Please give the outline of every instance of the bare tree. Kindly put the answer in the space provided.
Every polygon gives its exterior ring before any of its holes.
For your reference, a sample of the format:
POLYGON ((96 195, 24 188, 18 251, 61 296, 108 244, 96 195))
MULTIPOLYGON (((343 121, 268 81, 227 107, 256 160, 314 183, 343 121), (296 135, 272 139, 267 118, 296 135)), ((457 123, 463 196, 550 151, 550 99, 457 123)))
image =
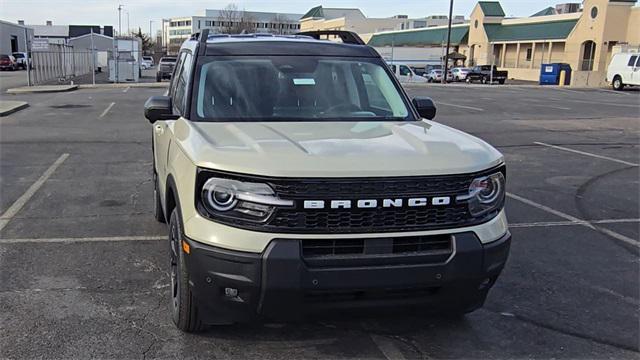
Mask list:
POLYGON ((269 29, 269 33, 270 32, 274 34, 278 34, 281 35, 285 33, 287 31, 283 28, 282 24, 286 24, 288 21, 288 19, 280 14, 276 13, 273 17, 271 21, 272 24, 275 24, 276 28, 274 29, 269 29))
POLYGON ((231 3, 219 12, 219 20, 221 23, 221 32, 228 34, 253 33, 256 31, 256 19, 243 10, 239 10, 236 4, 231 3))

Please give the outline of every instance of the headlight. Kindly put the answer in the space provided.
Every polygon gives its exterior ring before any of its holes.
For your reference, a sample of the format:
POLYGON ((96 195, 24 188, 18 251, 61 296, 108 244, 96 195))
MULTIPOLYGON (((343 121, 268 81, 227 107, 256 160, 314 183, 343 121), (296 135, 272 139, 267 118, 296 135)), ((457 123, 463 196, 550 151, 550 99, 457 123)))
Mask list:
POLYGON ((207 179, 202 186, 200 197, 201 204, 210 216, 255 221, 264 221, 269 218, 275 208, 279 206, 293 206, 293 200, 280 200, 269 185, 262 183, 243 182, 238 180, 214 177, 207 179))
POLYGON ((469 210, 472 216, 476 217, 501 208, 504 204, 505 190, 505 178, 502 172, 498 172, 490 175, 474 179, 469 187, 467 195, 460 195, 455 198, 459 202, 467 202, 469 206, 469 210))

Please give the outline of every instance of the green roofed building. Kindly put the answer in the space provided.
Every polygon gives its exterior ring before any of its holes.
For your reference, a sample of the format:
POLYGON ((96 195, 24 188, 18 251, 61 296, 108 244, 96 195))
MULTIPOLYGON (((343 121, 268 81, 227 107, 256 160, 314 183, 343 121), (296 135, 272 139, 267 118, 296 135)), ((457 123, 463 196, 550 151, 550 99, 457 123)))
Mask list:
MULTIPOLYGON (((581 10, 578 4, 569 4, 555 8, 550 7, 524 18, 507 18, 499 1, 479 1, 471 13, 469 24, 453 26, 451 36, 452 50, 466 56, 465 66, 496 64, 500 69, 508 70, 510 78, 538 81, 542 63, 568 63, 573 70, 572 85, 604 85, 606 68, 613 53, 631 50, 640 51, 640 7, 636 6, 637 0, 583 0, 581 10)), ((407 52, 409 48, 418 49, 431 49, 442 54, 442 44, 446 43, 447 31, 446 26, 413 30, 380 32, 372 35, 368 43, 373 46, 382 54, 393 54, 394 60, 399 58, 396 54, 407 52)))

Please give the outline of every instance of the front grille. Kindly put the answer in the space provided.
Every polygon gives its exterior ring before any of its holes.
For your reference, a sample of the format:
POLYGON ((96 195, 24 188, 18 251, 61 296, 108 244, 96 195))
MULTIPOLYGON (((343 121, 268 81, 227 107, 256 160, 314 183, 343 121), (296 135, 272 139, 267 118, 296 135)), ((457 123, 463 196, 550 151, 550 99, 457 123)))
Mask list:
POLYGON ((360 209, 299 210, 295 209, 278 209, 267 226, 280 229, 288 229, 292 231, 328 233, 360 232, 364 233, 378 231, 403 231, 430 228, 428 229, 446 228, 452 226, 462 225, 474 220, 469 213, 467 204, 460 204, 452 206, 412 208, 400 208, 372 209, 368 210, 360 209))
POLYGON ((415 263, 426 264, 437 264, 446 262, 454 252, 453 235, 444 234, 440 235, 401 237, 394 237, 359 239, 307 239, 301 240, 301 255, 308 267, 348 267, 411 264, 415 263))
POLYGON ((452 236, 446 235, 419 236, 388 238, 356 239, 309 239, 301 240, 302 255, 304 259, 317 258, 321 257, 325 258, 336 257, 352 257, 372 255, 376 256, 383 255, 392 255, 419 253, 422 254, 446 252, 450 254, 452 251, 452 236))
MULTIPOLYGON (((277 178, 216 172, 200 169, 197 178, 196 189, 201 189, 202 184, 211 176, 224 177, 246 181, 267 183, 273 188, 280 198, 294 201, 295 206, 276 208, 271 216, 264 222, 259 223, 220 217, 213 219, 233 226, 263 232, 310 234, 370 233, 418 231, 443 229, 480 224, 495 216, 497 212, 487 214, 480 218, 473 217, 468 210, 468 204, 455 202, 456 196, 467 194, 469 186, 474 178, 501 171, 505 174, 505 166, 501 166, 475 173, 433 176, 353 178, 277 178), (449 197, 452 201, 447 205, 431 205, 419 207, 394 207, 321 209, 303 209, 304 200, 324 201, 328 203, 332 200, 350 200, 354 203, 360 199, 377 199, 380 206, 382 199, 403 199, 405 206, 409 198, 449 197)), ((210 217, 197 199, 196 207, 203 216, 210 217)), ((197 192, 196 199, 200 198, 197 192)))

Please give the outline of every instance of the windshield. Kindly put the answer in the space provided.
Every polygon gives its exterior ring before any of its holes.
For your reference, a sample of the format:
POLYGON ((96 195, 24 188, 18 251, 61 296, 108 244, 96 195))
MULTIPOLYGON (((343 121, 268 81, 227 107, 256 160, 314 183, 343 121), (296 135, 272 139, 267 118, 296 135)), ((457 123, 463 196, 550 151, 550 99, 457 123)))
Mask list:
POLYGON ((305 120, 414 120, 400 93, 388 74, 384 63, 378 59, 342 58, 324 58, 305 56, 267 56, 263 57, 214 57, 207 59, 200 67, 194 87, 194 94, 196 99, 194 115, 201 120, 214 121, 237 120, 261 121, 305 120))
POLYGON ((16 58, 24 58, 24 55, 20 53, 15 53, 12 55, 16 58))
POLYGON ((176 58, 161 58, 160 62, 176 63, 174 62, 176 62, 176 58))

